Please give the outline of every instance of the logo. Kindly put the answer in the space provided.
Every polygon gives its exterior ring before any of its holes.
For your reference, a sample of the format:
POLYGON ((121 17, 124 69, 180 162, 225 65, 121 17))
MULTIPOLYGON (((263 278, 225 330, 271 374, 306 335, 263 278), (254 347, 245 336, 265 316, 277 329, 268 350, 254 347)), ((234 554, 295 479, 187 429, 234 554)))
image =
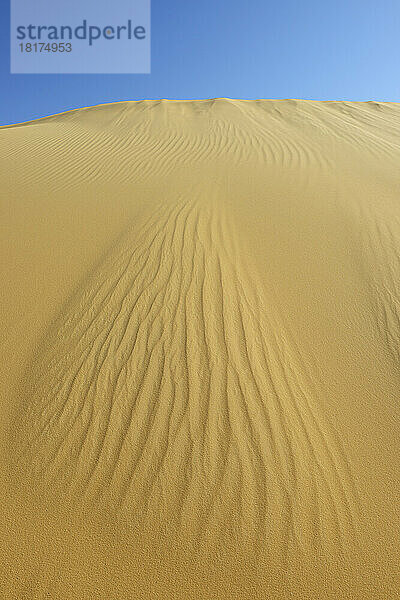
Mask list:
POLYGON ((99 0, 72 0, 68 3, 55 5, 54 0, 38 0, 33 3, 28 0, 11 0, 11 73, 150 73, 150 0, 120 0, 115 4, 99 0))

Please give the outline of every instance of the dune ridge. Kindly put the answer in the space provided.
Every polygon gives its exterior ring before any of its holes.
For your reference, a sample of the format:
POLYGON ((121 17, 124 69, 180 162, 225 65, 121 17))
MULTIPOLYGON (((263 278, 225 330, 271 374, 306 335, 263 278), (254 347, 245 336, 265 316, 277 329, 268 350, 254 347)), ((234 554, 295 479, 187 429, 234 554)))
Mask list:
POLYGON ((17 382, 7 384, 10 416, 6 468, 14 493, 70 507, 72 511, 104 510, 115 521, 145 531, 158 527, 202 557, 230 544, 267 565, 256 581, 269 580, 268 563, 282 578, 293 565, 308 572, 303 590, 280 591, 277 597, 311 598, 312 566, 318 560, 350 570, 383 559, 394 586, 376 575, 371 594, 352 587, 349 573, 347 596, 332 588, 332 597, 377 598, 395 590, 398 473, 397 448, 400 319, 398 293, 400 215, 398 205, 400 142, 400 110, 397 104, 294 101, 242 101, 219 99, 200 101, 138 101, 86 108, 0 129, 1 180, 20 212, 10 219, 10 237, 30 217, 33 225, 24 233, 33 253, 30 260, 10 240, 11 260, 22 265, 20 279, 10 280, 10 323, 14 296, 23 308, 31 302, 23 293, 40 273, 36 308, 23 324, 32 337, 16 353, 17 382), (44 251, 37 239, 44 234, 44 251))

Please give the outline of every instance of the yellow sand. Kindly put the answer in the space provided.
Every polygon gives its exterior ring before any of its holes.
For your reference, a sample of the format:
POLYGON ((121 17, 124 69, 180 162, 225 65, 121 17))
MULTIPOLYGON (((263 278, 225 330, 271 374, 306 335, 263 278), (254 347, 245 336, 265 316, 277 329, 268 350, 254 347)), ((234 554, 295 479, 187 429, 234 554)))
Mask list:
POLYGON ((86 108, 0 129, 1 245, 1 517, 0 597, 6 599, 305 599, 399 599, 400 256, 400 104, 374 103, 218 100, 125 102, 86 108))

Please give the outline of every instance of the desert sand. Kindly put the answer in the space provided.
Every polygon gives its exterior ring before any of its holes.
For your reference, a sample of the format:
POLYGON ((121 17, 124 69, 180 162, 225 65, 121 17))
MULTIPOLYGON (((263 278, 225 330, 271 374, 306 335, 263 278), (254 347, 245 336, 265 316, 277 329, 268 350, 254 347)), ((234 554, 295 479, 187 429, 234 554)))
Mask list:
POLYGON ((400 104, 370 102, 220 100, 123 102, 80 109, 0 129, 1 249, 1 454, 0 597, 6 599, 305 599, 399 599, 400 295, 400 104))

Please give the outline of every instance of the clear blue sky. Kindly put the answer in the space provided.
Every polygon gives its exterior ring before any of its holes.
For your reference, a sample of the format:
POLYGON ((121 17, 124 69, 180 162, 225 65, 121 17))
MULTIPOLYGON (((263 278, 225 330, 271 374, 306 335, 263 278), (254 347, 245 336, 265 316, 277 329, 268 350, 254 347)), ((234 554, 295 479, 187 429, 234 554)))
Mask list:
POLYGON ((229 0, 152 0, 152 71, 150 75, 11 75, 9 65, 9 0, 0 0, 0 58, 1 62, 0 103, 0 124, 14 123, 78 107, 116 101, 149 98, 176 98, 180 99, 222 97, 247 98, 299 98, 329 100, 357 100, 400 101, 400 0, 394 0, 229 0))

